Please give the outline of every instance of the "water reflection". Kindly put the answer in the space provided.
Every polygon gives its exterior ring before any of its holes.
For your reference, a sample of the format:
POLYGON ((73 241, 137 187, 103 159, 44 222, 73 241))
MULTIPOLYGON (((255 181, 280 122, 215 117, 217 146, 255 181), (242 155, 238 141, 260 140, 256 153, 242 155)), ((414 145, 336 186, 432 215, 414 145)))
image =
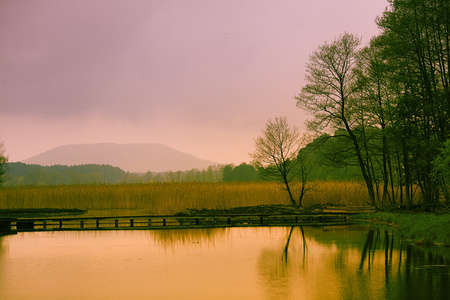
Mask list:
POLYGON ((322 227, 274 227, 199 229, 170 229, 158 231, 135 231, 26 233, 0 237, 0 299, 226 299, 447 299, 450 285, 450 254, 448 248, 423 248, 403 243, 389 231, 375 230, 369 227, 341 226, 322 227))
POLYGON ((307 245, 304 233, 303 227, 292 227, 285 228, 286 232, 281 234, 280 243, 271 247, 267 247, 263 248, 258 260, 258 270, 260 286, 266 299, 289 299, 293 294, 293 277, 295 277, 295 270, 290 266, 304 266, 306 257, 307 245), (285 238, 285 242, 283 244, 283 238, 285 238), (303 259, 299 260, 300 256, 303 259))
POLYGON ((209 246, 214 247, 218 243, 225 243, 231 241, 231 231, 226 228, 202 228, 193 230, 179 229, 165 230, 153 231, 149 236, 152 241, 162 247, 166 250, 174 250, 188 246, 192 244, 205 244, 209 246))

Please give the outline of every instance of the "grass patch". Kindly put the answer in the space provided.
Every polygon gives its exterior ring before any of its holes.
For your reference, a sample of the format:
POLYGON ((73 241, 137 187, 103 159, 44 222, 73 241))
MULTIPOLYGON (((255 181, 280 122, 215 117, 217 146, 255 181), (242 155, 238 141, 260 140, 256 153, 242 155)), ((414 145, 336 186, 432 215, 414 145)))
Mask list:
POLYGON ((430 213, 406 213, 392 213, 381 212, 373 214, 361 214, 354 217, 356 219, 367 220, 379 226, 387 225, 394 226, 398 234, 404 238, 413 240, 423 244, 441 243, 446 245, 450 245, 450 214, 444 214, 438 215, 430 213))

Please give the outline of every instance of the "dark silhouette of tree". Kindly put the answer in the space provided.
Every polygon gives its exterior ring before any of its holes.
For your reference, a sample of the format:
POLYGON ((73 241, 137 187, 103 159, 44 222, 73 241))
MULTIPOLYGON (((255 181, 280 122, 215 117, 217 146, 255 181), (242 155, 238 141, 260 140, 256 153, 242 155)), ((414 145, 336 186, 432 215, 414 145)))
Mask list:
POLYGON ((301 92, 296 98, 298 107, 303 108, 314 114, 314 120, 309 122, 309 128, 319 131, 322 131, 331 127, 333 129, 344 128, 347 134, 344 136, 351 140, 354 148, 354 152, 359 164, 361 172, 366 184, 371 204, 375 204, 375 194, 373 184, 373 179, 369 171, 369 166, 364 159, 361 145, 354 131, 355 127, 358 123, 358 111, 360 108, 358 104, 357 92, 356 75, 354 71, 358 61, 358 48, 360 44, 360 39, 352 34, 345 33, 331 43, 326 43, 321 46, 311 55, 309 63, 307 65, 306 85, 302 88, 301 92))

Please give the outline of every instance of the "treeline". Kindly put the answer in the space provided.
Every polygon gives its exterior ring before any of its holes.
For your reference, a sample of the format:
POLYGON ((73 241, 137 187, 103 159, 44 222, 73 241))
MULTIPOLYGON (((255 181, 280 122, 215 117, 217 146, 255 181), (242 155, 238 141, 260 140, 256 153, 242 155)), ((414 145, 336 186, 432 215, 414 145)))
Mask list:
POLYGON ((149 172, 142 174, 126 172, 119 168, 108 165, 89 164, 72 166, 57 165, 49 166, 31 165, 18 162, 7 164, 6 178, 5 185, 10 186, 45 185, 98 184, 138 183, 161 182, 229 182, 242 181, 246 182, 255 181, 259 181, 258 172, 254 166, 243 163, 237 167, 231 164, 225 165, 211 166, 203 170, 194 169, 185 171, 149 172))
MULTIPOLYGON (((17 162, 13 163, 8 163, 7 168, 5 186, 53 185, 98 184, 138 183, 161 182, 254 182, 261 181, 260 170, 251 164, 243 163, 237 166, 232 164, 211 166, 203 170, 194 169, 186 171, 166 172, 149 172, 142 174, 127 172, 119 168, 108 165, 89 164, 72 166, 57 165, 47 166, 33 165, 17 162)), ((353 166, 335 166, 329 163, 322 155, 327 155, 328 151, 322 150, 310 151, 309 180, 362 180, 357 167, 353 166)), ((305 149, 309 150, 315 148, 317 140, 305 149)))
POLYGON ((57 165, 49 166, 31 165, 18 162, 13 163, 8 163, 7 167, 5 185, 10 186, 45 185, 61 185, 84 184, 107 184, 130 183, 167 182, 217 182, 222 181, 222 166, 211 166, 204 170, 193 169, 188 171, 166 172, 155 173, 149 172, 142 174, 130 172, 126 172, 120 168, 109 165, 88 164, 71 166, 57 165))
POLYGON ((108 165, 86 164, 87 165, 66 166, 62 165, 44 166, 20 163, 19 161, 14 163, 8 163, 6 174, 7 179, 5 183, 7 186, 30 185, 62 185, 94 183, 101 183, 112 184, 121 182, 125 182, 129 174, 119 168, 108 165))

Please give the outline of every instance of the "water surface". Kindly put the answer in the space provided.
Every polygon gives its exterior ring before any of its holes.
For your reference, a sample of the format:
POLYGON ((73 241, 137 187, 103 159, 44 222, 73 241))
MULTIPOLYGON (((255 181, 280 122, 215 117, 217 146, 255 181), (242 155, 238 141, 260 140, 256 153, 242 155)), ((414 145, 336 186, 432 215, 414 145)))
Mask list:
POLYGON ((447 299, 450 292, 449 250, 444 248, 430 250, 408 245, 387 231, 379 231, 359 226, 324 227, 265 227, 202 229, 182 229, 122 231, 48 232, 24 233, 0 237, 0 299, 8 300, 33 299, 133 299, 447 299))

